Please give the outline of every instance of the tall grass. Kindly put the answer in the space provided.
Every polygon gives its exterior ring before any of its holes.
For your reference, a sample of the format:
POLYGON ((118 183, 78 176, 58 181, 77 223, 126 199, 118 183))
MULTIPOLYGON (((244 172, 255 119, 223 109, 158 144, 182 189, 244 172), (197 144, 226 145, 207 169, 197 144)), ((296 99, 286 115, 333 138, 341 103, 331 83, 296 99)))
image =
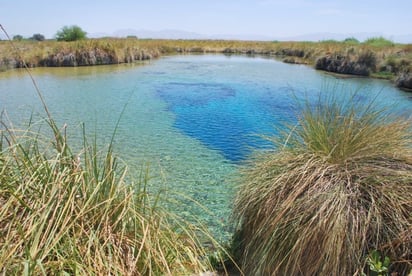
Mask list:
POLYGON ((202 228, 185 222, 177 216, 167 212, 155 204, 157 197, 152 197, 146 192, 147 174, 144 172, 136 185, 124 182, 128 170, 113 154, 111 145, 106 152, 99 152, 94 143, 90 145, 85 137, 83 149, 80 155, 73 156, 62 131, 58 142, 42 137, 38 131, 27 131, 19 132, 11 128, 3 119, 0 136, 0 274, 9 275, 53 275, 61 273, 88 275, 92 274, 105 275, 181 275, 201 272, 211 268, 202 245, 205 239, 211 239, 208 233, 202 228))
POLYGON ((314 107, 308 104, 304 109, 296 126, 292 126, 281 138, 271 140, 279 147, 275 150, 258 154, 244 171, 234 206, 234 213, 239 229, 235 239, 238 255, 244 271, 249 275, 348 275, 368 273, 366 262, 368 254, 376 249, 393 262, 389 271, 396 271, 403 275, 407 274, 412 267, 412 139, 411 120, 394 117, 374 106, 357 103, 354 97, 342 102, 335 99, 322 100, 314 107))
MULTIPOLYGON (((149 58, 156 58, 163 54, 190 53, 221 53, 244 54, 257 54, 282 57, 286 53, 303 53, 298 56, 300 61, 307 64, 314 64, 319 57, 332 54, 345 55, 349 53, 355 58, 365 52, 372 51, 378 59, 377 63, 384 63, 389 56, 396 55, 410 61, 409 51, 410 45, 394 44, 383 39, 374 38, 362 43, 355 43, 351 40, 340 42, 335 41, 307 42, 283 42, 249 41, 209 40, 177 40, 145 39, 102 38, 71 42, 44 41, 40 42, 26 41, 13 41, 20 52, 20 56, 16 56, 14 49, 10 48, 7 43, 0 41, 0 66, 7 68, 16 67, 16 61, 19 68, 21 59, 31 66, 51 66, 53 58, 71 54, 81 61, 88 58, 92 55, 104 55, 110 58, 110 63, 126 63, 149 58)), ((84 61, 83 65, 90 64, 84 61)))
MULTIPOLYGON (((46 114, 46 121, 52 135, 51 139, 43 135, 44 131, 34 130, 35 124, 30 123, 29 128, 23 131, 15 130, 3 112, 0 117, 0 275, 65 275, 190 275, 213 269, 208 257, 211 252, 203 245, 206 243, 217 249, 221 248, 203 225, 189 223, 177 215, 163 209, 158 202, 164 199, 159 195, 151 195, 147 192, 148 178, 148 170, 142 170, 141 176, 136 183, 126 182, 127 168, 113 153, 113 143, 117 125, 107 150, 102 151, 97 148, 96 138, 89 144, 83 125, 83 147, 78 154, 74 154, 67 142, 65 126, 59 129, 48 109, 42 94, 23 59, 23 65, 32 81, 46 114)), ((20 50, 10 41, 12 48, 21 59, 20 50)), ((212 260, 215 265, 224 260, 214 257, 212 260)), ((1 29, 8 35, 0 24, 1 29)))

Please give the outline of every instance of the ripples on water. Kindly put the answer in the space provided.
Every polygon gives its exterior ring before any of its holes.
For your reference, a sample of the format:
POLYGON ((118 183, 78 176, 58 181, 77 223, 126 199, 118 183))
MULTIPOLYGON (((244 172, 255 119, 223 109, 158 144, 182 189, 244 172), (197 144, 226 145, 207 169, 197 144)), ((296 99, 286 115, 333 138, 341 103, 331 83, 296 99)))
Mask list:
MULTIPOLYGON (((399 112, 410 114, 412 109, 411 95, 397 90, 388 82, 360 78, 339 80, 305 66, 285 64, 271 59, 216 55, 199 56, 177 56, 163 58, 141 66, 127 65, 80 68, 40 68, 33 71, 53 115, 60 124, 68 123, 70 136, 74 144, 80 141, 79 122, 84 122, 91 138, 96 132, 100 144, 105 145, 110 139, 122 109, 126 107, 125 112, 122 116, 115 141, 115 151, 128 163, 132 177, 139 175, 142 164, 149 162, 153 178, 150 183, 155 187, 186 195, 174 198, 179 202, 173 208, 183 215, 193 213, 202 216, 215 232, 223 232, 230 212, 230 202, 235 186, 232 176, 237 174, 238 167, 253 150, 270 146, 259 135, 276 134, 275 128, 285 122, 294 123, 297 109, 297 102, 304 99, 316 100, 319 93, 347 93, 358 89, 357 100, 362 102, 377 97, 382 104, 393 106, 399 112), (212 211, 208 213, 193 203, 192 198, 212 211)), ((27 75, 18 71, 0 73, 0 110, 7 109, 12 121, 27 121, 32 112, 43 114, 39 101, 27 75)))

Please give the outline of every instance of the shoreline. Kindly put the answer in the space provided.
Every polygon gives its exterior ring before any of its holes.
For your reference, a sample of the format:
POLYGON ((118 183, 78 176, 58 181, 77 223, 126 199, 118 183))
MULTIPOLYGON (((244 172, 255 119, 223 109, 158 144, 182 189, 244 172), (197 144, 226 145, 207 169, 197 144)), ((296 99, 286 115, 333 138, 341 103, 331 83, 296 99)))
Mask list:
POLYGON ((214 54, 260 56, 274 58, 286 63, 310 66, 317 70, 328 72, 337 77, 347 78, 356 77, 364 77, 389 80, 398 88, 408 92, 412 90, 412 44, 375 47, 359 44, 350 44, 343 42, 270 42, 248 41, 198 40, 154 40, 122 39, 94 39, 72 42, 45 41, 41 42, 25 41, 12 43, 18 49, 18 53, 13 49, 9 41, 0 41, 0 72, 18 68, 29 67, 73 67, 124 64, 156 59, 165 56, 175 54, 214 54))

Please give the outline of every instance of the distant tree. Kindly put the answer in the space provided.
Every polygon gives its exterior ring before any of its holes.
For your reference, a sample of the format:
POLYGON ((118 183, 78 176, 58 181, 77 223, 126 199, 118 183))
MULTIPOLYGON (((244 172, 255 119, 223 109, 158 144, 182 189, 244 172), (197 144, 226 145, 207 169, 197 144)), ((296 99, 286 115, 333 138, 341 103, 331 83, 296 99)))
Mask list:
POLYGON ((60 30, 56 33, 56 39, 59 41, 73 41, 85 39, 87 33, 80 28, 79 26, 74 25, 72 26, 65 26, 60 30))
POLYGON ((30 39, 38 41, 43 41, 45 40, 45 36, 41 34, 37 33, 38 34, 33 34, 33 35, 30 39))
POLYGON ((13 38, 13 40, 19 41, 23 40, 23 36, 21 35, 14 35, 13 38))

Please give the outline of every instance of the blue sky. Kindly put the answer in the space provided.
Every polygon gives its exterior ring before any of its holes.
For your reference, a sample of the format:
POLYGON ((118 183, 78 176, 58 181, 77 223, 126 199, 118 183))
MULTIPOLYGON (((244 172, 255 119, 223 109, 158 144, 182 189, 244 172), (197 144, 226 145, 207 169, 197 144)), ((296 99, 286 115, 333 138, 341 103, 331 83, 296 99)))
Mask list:
POLYGON ((98 33, 105 33, 109 35, 120 29, 143 29, 157 31, 167 29, 173 29, 197 33, 205 35, 233 35, 246 36, 250 35, 263 36, 274 38, 291 37, 309 34, 326 32, 340 34, 369 33, 379 33, 389 38, 401 35, 412 35, 412 0, 389 1, 351 0, 340 1, 334 0, 288 0, 284 1, 276 0, 257 0, 253 1, 239 0, 150 0, 143 1, 135 0, 70 0, 66 1, 50 0, 0 0, 0 22, 12 35, 19 34, 30 37, 33 33, 42 33, 48 38, 52 38, 58 29, 65 25, 78 25, 91 34, 98 33))

